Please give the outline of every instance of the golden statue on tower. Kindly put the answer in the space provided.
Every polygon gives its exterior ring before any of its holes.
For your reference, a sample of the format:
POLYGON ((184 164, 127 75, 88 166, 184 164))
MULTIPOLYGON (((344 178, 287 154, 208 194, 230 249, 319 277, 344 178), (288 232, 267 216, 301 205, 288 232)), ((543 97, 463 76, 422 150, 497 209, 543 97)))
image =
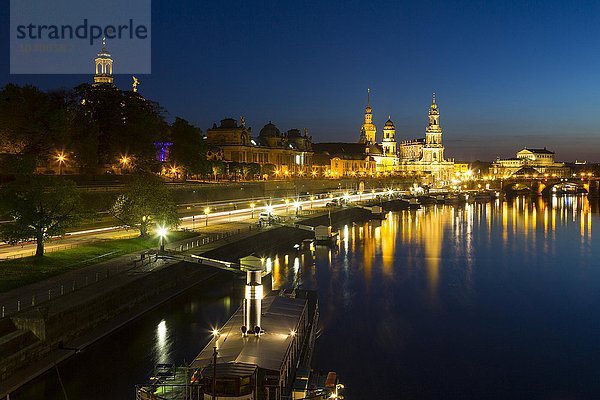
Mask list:
POLYGON ((133 81, 132 85, 132 89, 134 93, 137 93, 137 87, 140 83, 138 79, 134 76, 132 76, 133 81))

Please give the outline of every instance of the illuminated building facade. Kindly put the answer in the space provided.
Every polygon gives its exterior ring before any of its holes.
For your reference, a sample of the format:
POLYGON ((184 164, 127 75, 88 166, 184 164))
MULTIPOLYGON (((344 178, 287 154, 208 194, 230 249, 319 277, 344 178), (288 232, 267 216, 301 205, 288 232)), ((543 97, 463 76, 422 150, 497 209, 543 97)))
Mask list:
POLYGON ((531 149, 525 148, 518 152, 515 158, 502 159, 498 158, 492 165, 491 170, 493 175, 500 178, 508 178, 513 176, 526 175, 545 175, 553 177, 569 177, 571 173, 570 168, 563 163, 555 161, 555 153, 545 148, 536 148, 531 149))
POLYGON ((314 161, 314 167, 322 176, 331 177, 372 176, 376 174, 377 170, 377 164, 375 159, 375 155, 381 155, 381 148, 374 144, 331 142, 329 143, 317 143, 312 146, 315 152, 314 161))
POLYGON ((440 123, 440 113, 434 93, 428 115, 428 124, 426 128, 425 137, 401 142, 399 148, 399 160, 398 171, 403 173, 412 174, 421 174, 430 184, 443 185, 451 180, 454 172, 454 162, 450 160, 446 160, 444 156, 445 149, 442 141, 443 132, 440 123))
POLYGON ((376 127, 373 123, 373 113, 370 103, 370 90, 358 143, 321 143, 313 145, 318 158, 317 166, 322 169, 327 169, 338 176, 373 175, 390 175, 400 173, 412 175, 420 175, 429 184, 443 185, 451 180, 454 172, 453 161, 445 160, 442 137, 443 133, 440 124, 440 113, 434 95, 428 114, 429 121, 424 138, 409 140, 398 143, 396 139, 396 131, 394 123, 389 115, 383 129, 383 135, 381 143, 376 142, 376 127))
POLYGON ((361 127, 359 143, 364 144, 376 144, 376 127, 373 122, 373 117, 372 110, 370 106, 370 89, 368 89, 368 94, 367 105, 365 109, 364 120, 362 127, 361 127))
MULTIPOLYGON (((370 88, 368 91, 367 105, 365 109, 364 118, 360 131, 359 144, 364 145, 360 153, 356 152, 352 157, 358 159, 360 155, 372 157, 376 164, 375 173, 386 173, 390 174, 395 172, 398 164, 397 149, 395 135, 395 127, 389 115, 383 129, 383 139, 380 145, 377 141, 376 127, 373 122, 373 113, 370 104, 370 88)), ((348 171, 347 174, 359 173, 362 171, 348 171)), ((335 169, 332 163, 332 170, 335 169)))
POLYGON ((221 120, 220 125, 213 124, 213 127, 207 130, 207 143, 209 147, 207 154, 208 160, 219 160, 227 162, 250 163, 256 163, 262 166, 270 164, 283 173, 291 173, 296 174, 309 173, 312 165, 313 152, 312 147, 312 139, 305 130, 304 135, 297 129, 291 129, 283 134, 271 121, 264 126, 256 139, 252 138, 251 128, 247 127, 242 117, 239 124, 235 119, 228 118, 221 120))

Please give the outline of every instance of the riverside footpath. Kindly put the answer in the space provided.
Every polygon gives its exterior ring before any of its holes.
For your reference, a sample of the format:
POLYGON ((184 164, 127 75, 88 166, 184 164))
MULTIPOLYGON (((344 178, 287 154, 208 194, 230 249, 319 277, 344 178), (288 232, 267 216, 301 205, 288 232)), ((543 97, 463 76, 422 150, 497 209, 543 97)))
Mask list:
POLYGON ((216 224, 192 237, 165 245, 165 257, 158 255, 156 250, 127 255, 92 265, 3 293, 0 297, 4 315, 0 320, 0 398, 4 397, 35 377, 99 339, 165 301, 197 285, 208 284, 216 280, 226 286, 232 279, 229 273, 189 263, 169 256, 184 253, 193 249, 211 248, 225 239, 237 236, 245 237, 260 232, 250 223, 236 223, 216 224))
POLYGON ((312 226, 341 219, 364 217, 369 214, 364 209, 351 207, 332 211, 310 211, 297 216, 282 224, 261 228, 247 222, 231 222, 214 225, 192 237, 165 245, 165 252, 160 255, 155 251, 127 255, 51 278, 4 293, 0 297, 6 304, 13 303, 13 309, 4 308, 5 316, 0 319, 0 398, 5 397, 34 378, 153 308, 190 289, 201 290, 212 288, 233 289, 237 274, 197 263, 191 255, 213 256, 224 259, 252 254, 259 248, 302 239, 313 234, 297 227, 299 222, 312 226))
MULTIPOLYGON (((0 294, 0 318, 8 317, 27 308, 43 305, 44 302, 106 280, 125 272, 140 271, 150 271, 162 265, 155 255, 160 244, 158 237, 156 249, 150 249, 140 252, 132 253, 96 263, 45 279, 41 281, 10 290, 0 294)), ((175 242, 165 242, 165 251, 184 251, 222 239, 242 232, 251 231, 254 227, 250 222, 227 222, 197 229, 198 235, 175 242)))

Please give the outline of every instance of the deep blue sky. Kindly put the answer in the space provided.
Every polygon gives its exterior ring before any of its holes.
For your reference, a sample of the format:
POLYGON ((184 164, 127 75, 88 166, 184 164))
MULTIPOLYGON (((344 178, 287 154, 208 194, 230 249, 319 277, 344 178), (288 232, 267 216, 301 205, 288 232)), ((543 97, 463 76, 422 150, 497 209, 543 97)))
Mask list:
MULTIPOLYGON (((172 1, 154 0, 152 24, 152 74, 140 76, 142 94, 161 103, 169 112, 169 117, 181 116, 205 129, 222 118, 245 116, 255 135, 270 119, 281 129, 308 128, 315 141, 357 141, 368 87, 372 87, 372 103, 379 135, 389 113, 396 124, 398 140, 422 136, 432 91, 437 94, 448 157, 489 159, 512 156, 522 146, 551 148, 560 160, 600 161, 600 142, 598 114, 600 79, 600 1, 554 1, 342 1, 172 1)), ((91 79, 93 54, 90 58, 90 75, 8 75, 8 2, 3 0, 0 18, 0 86, 8 82, 29 83, 45 88, 70 87, 91 79)), ((117 76, 116 83, 125 90, 130 84, 131 76, 117 76)))

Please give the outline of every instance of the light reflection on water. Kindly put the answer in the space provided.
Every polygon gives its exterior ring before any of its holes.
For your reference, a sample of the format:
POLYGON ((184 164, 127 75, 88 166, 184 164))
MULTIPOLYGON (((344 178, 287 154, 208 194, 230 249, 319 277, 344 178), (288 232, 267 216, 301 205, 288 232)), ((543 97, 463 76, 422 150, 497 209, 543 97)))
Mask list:
POLYGON ((168 363, 170 358, 170 340, 168 336, 166 321, 163 318, 157 326, 156 331, 155 354, 155 364, 159 364, 168 363))
MULTIPOLYGON (((318 245, 314 252, 305 251, 302 266, 282 266, 273 276, 275 288, 301 285, 319 289, 323 334, 316 349, 315 360, 319 367, 337 370, 349 387, 349 398, 457 398, 589 398, 600 390, 595 361, 600 355, 600 272, 598 268, 598 239, 592 235, 592 225, 598 222, 598 205, 580 197, 557 197, 547 200, 521 198, 460 206, 436 205, 413 211, 391 212, 386 220, 340 226, 340 241, 334 249, 318 245)), ((298 252, 283 251, 272 258, 298 257, 298 252)))

